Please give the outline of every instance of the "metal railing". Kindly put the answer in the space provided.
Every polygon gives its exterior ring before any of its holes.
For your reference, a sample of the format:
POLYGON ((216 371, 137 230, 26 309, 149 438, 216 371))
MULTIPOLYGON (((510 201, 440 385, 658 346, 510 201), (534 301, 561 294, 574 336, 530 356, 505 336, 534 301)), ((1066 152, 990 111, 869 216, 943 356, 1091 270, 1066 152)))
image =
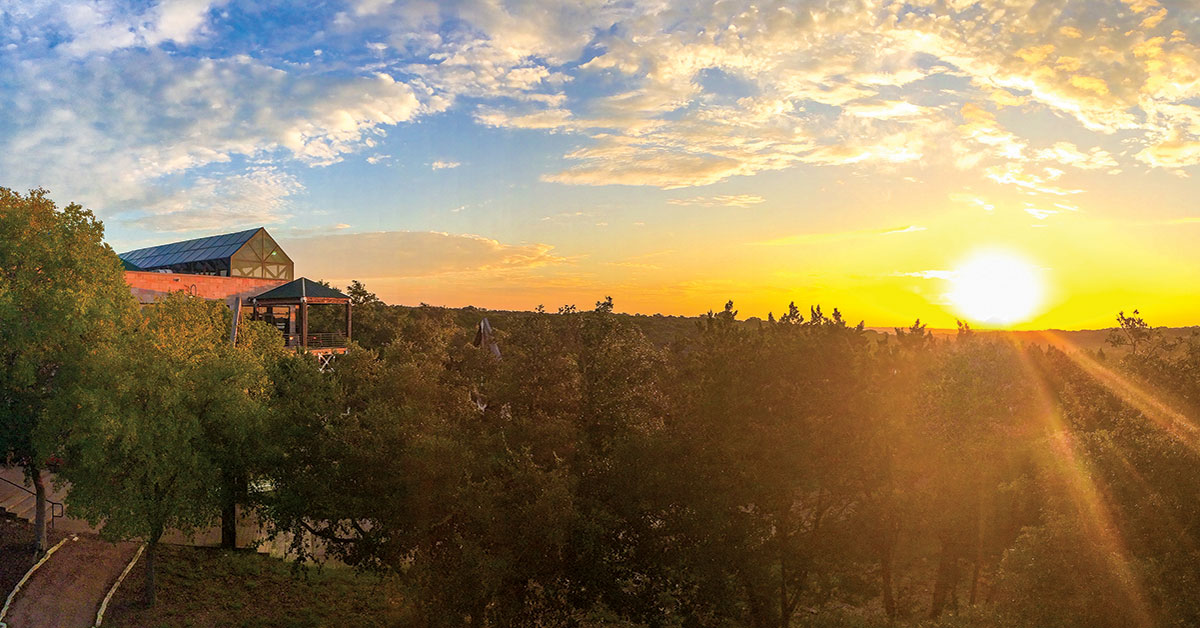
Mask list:
MULTIPOLYGON (((63 503, 54 501, 46 497, 45 502, 51 506, 51 519, 49 523, 50 530, 54 528, 54 521, 58 518, 65 516, 65 507, 63 503)), ((34 496, 36 504, 36 491, 2 477, 0 477, 0 480, 29 494, 34 496)))
POLYGON ((304 346, 308 348, 343 348, 348 347, 348 340, 345 334, 333 332, 331 333, 310 333, 306 336, 299 334, 284 334, 285 338, 285 345, 288 347, 299 347, 304 346), (302 342, 302 340, 307 340, 307 342, 302 342))

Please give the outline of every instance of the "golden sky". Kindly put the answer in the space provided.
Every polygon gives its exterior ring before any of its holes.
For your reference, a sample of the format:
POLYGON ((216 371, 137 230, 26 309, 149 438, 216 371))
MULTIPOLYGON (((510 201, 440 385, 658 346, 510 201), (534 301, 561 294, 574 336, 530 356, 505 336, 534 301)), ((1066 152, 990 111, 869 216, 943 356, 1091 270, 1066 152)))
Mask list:
POLYGON ((571 303, 584 307, 610 294, 620 311, 694 315, 733 300, 744 317, 819 303, 873 326, 902 325, 916 318, 947 328, 974 309, 952 295, 1012 302, 992 289, 1018 276, 1041 294, 1026 314, 1004 323, 1024 328, 1111 326, 1117 311, 1138 308, 1156 325, 1200 323, 1200 190, 1193 178, 1200 163, 1200 6, 1193 0, 861 0, 589 2, 474 0, 452 3, 359 0, 271 9, 213 0, 0 2, 7 32, 0 33, 1 108, 15 114, 0 123, 0 186, 48 188, 61 201, 77 200, 97 209, 118 251, 250 226, 265 225, 297 260, 298 273, 342 283, 359 278, 389 302, 522 309, 571 303), (964 268, 988 250, 1018 261, 1016 271, 990 267, 964 287, 964 268))

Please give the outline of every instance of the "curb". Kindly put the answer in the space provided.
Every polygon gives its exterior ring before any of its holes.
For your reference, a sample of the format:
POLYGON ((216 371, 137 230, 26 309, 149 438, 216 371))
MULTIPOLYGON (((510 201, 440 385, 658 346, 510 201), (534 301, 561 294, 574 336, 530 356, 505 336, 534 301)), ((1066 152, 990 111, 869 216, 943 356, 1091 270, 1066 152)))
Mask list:
MULTIPOLYGON (((72 536, 61 540, 54 546, 38 561, 29 569, 8 595, 2 608, 0 608, 0 620, 2 620, 7 613, 13 600, 22 587, 39 567, 47 561, 53 553, 57 550, 68 540, 77 540, 78 536, 72 536)), ((0 621, 0 628, 7 628, 7 624, 0 621)))
MULTIPOLYGON (((132 569, 142 554, 146 547, 143 543, 112 586, 103 600, 98 610, 93 628, 98 628, 101 626, 104 614, 111 599, 128 574, 132 569)), ((1 624, 0 628, 5 628, 1 624)))

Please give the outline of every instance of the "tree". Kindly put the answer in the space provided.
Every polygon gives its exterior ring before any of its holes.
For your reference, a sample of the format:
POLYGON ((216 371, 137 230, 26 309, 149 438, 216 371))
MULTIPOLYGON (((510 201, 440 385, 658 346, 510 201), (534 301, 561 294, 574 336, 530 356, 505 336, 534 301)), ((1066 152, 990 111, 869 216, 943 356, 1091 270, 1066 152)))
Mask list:
POLYGON ((356 307, 384 303, 373 293, 368 291, 363 283, 357 280, 353 280, 350 286, 347 287, 346 294, 350 297, 352 305, 356 307))
MULTIPOLYGON (((86 390, 91 376, 85 356, 101 350, 118 336, 123 320, 133 312, 134 302, 124 281, 120 261, 103 241, 103 226, 91 212, 74 203, 59 210, 44 190, 33 190, 27 196, 0 187, 0 331, 0 442, 0 461, 20 464, 36 490, 35 543, 38 552, 46 550, 46 499, 42 472, 50 451, 35 436, 56 412, 60 421, 69 421, 77 395, 86 390)), ((43 442, 53 442, 54 434, 43 442)))
MULTIPOLYGON (((382 301, 361 282, 354 279, 345 291, 350 298, 353 309, 352 334, 354 342, 367 349, 381 349, 393 342, 403 327, 409 323, 409 318, 402 307, 389 305, 382 301)), ((311 323, 310 327, 317 329, 340 330, 345 326, 343 308, 329 307, 310 308, 311 323)))
POLYGON ((985 573, 995 569, 1005 548, 1015 539, 1022 525, 1033 522, 1019 495, 1007 489, 1021 485, 1030 462, 1030 445, 1044 435, 1044 408, 1039 408, 1038 374, 1029 365, 1028 349, 981 337, 962 323, 955 341, 939 348, 927 373, 914 430, 926 444, 922 454, 925 480, 921 498, 922 521, 937 544, 936 569, 929 614, 934 619, 948 609, 956 608, 958 586, 963 580, 963 564, 970 565, 967 601, 972 605, 981 599, 978 586, 985 573))
POLYGON ((668 430, 677 452, 669 458, 678 461, 671 491, 680 505, 670 509, 665 525, 680 542, 678 551, 700 594, 693 597, 717 617, 736 617, 744 624, 761 628, 789 626, 801 602, 820 603, 834 592, 827 584, 848 563, 846 530, 860 497, 854 483, 869 417, 866 361, 870 355, 862 327, 848 327, 837 310, 830 317, 814 306, 806 322, 794 305, 775 323, 754 331, 738 325, 732 302, 721 312, 704 316, 696 343, 681 350, 668 430))
POLYGON ((122 340, 93 353, 89 359, 96 373, 92 387, 80 394, 77 418, 56 426, 53 433, 61 435, 61 452, 66 461, 60 476, 71 484, 68 496, 73 510, 111 539, 141 538, 147 543, 146 603, 153 605, 157 545, 168 528, 189 533, 214 521, 224 505, 239 497, 235 482, 244 482, 252 454, 261 446, 255 420, 263 413, 258 401, 269 389, 262 360, 250 351, 263 343, 250 339, 266 337, 253 326, 244 327, 245 345, 235 347, 228 344, 229 311, 223 303, 204 301, 177 291, 146 308, 122 340))
MULTIPOLYGON (((284 357, 283 339, 278 330, 265 322, 241 320, 236 346, 214 345, 214 360, 208 367, 213 374, 230 384, 219 389, 226 397, 220 402, 209 406, 203 418, 206 434, 205 443, 209 454, 221 470, 221 546, 232 550, 237 547, 237 526, 238 506, 249 504, 248 487, 253 475, 264 474, 262 448, 272 440, 268 426, 269 403, 274 385, 270 376, 275 364, 284 357)), ((209 342, 220 342, 215 336, 209 342)), ((230 319, 225 316, 221 316, 222 322, 230 319)))

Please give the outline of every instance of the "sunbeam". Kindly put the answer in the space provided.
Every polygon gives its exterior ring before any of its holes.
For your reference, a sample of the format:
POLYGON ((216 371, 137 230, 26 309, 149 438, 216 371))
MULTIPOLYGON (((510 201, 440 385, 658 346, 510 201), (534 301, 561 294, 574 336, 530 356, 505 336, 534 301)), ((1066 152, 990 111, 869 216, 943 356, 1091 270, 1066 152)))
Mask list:
POLYGON ((1118 580, 1125 588, 1122 592, 1133 606, 1140 627, 1147 628, 1155 624, 1146 596, 1130 566, 1130 553, 1116 524, 1104 493, 1092 478, 1091 469, 1079 452, 1075 436, 1063 417, 1041 371, 1029 356, 1027 347, 1021 346, 1015 339, 1011 339, 1022 366, 1034 386, 1036 397, 1036 414, 1043 423, 1054 455, 1048 467, 1057 473, 1082 520, 1088 525, 1087 535, 1098 542, 1104 549, 1103 553, 1118 580))

